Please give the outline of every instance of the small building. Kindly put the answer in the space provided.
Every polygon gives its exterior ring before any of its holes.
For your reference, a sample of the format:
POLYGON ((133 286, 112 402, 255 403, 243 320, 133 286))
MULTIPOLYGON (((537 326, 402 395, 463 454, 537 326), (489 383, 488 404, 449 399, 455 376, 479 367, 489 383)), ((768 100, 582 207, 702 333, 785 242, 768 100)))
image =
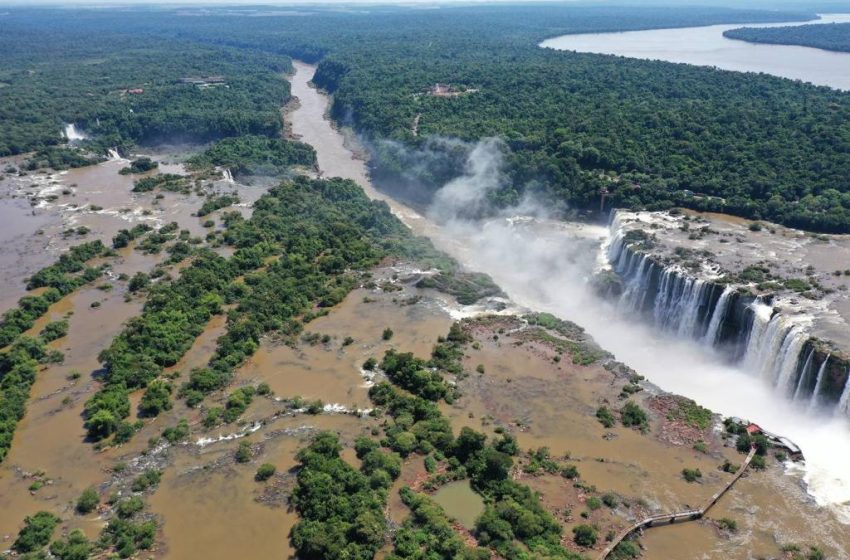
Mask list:
POLYGON ((747 433, 752 436, 753 435, 759 434, 763 432, 762 428, 758 425, 754 423, 749 423, 746 428, 747 433))
POLYGON ((135 95, 139 95, 144 93, 144 89, 140 88, 133 88, 135 89, 131 89, 127 90, 127 93, 130 94, 135 95))

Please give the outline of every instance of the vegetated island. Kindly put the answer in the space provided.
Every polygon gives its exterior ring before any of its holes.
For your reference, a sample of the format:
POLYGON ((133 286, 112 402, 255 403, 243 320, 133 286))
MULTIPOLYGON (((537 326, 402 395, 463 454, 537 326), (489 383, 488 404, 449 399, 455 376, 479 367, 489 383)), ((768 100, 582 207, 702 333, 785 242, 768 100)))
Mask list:
POLYGON ((745 27, 728 30, 723 33, 724 37, 756 43, 803 46, 838 52, 850 52, 850 23, 831 23, 829 24, 815 24, 766 28, 755 28, 745 27))

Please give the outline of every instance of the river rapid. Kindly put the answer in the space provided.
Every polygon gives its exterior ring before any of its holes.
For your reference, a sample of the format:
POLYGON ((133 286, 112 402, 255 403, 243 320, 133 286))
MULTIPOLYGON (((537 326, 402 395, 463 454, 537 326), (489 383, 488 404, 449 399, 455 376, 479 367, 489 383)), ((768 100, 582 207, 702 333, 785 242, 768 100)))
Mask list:
MULTIPOLYGON (((588 275, 599 265, 601 252, 608 240, 608 228, 547 220, 542 210, 522 209, 526 215, 508 215, 483 222, 465 222, 433 209, 422 214, 374 188, 370 180, 365 162, 356 155, 356 146, 326 118, 330 98, 310 86, 316 67, 295 61, 295 74, 291 77, 292 93, 301 103, 288 115, 293 135, 316 148, 319 167, 324 175, 353 179, 371 198, 385 201, 395 214, 416 233, 430 238, 436 246, 450 254, 469 269, 490 274, 515 303, 534 310, 551 312, 582 325, 602 346, 664 390, 685 395, 722 414, 745 417, 794 440, 805 451, 806 466, 788 466, 789 479, 804 482, 810 496, 819 504, 831 507, 844 522, 850 523, 850 426, 845 419, 811 415, 786 401, 756 375, 729 365, 711 349, 673 336, 665 335, 618 311, 614 306, 597 298, 588 287, 588 275)), ((467 188, 479 188, 473 177, 460 178, 467 188)))
MULTIPOLYGON (((539 45, 544 48, 611 55, 714 67, 725 70, 764 73, 846 91, 850 89, 850 53, 835 52, 802 46, 759 44, 725 38, 722 32, 741 27, 776 27, 797 25, 793 23, 771 23, 769 24, 723 25, 610 33, 573 34, 547 39, 539 45)), ((850 23, 850 14, 822 14, 821 19, 804 24, 850 23)))

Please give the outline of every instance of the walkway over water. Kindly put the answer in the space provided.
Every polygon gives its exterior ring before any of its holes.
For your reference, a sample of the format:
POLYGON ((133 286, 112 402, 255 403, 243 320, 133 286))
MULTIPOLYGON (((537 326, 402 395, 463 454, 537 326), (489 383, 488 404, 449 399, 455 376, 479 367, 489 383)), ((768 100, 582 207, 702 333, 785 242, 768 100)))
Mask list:
POLYGON ((752 447, 742 466, 734 476, 721 490, 714 494, 702 508, 652 516, 646 518, 621 531, 606 547, 599 556, 597 560, 605 560, 620 543, 636 531, 657 526, 674 524, 680 522, 694 521, 704 517, 707 513, 732 486, 738 481, 748 468, 756 452, 756 448, 752 447))

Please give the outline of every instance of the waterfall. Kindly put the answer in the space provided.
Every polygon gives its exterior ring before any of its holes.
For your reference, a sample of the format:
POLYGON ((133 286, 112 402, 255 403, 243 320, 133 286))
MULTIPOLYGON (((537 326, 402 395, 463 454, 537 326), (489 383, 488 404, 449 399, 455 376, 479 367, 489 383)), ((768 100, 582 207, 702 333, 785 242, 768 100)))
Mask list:
POLYGON ((112 148, 107 150, 108 155, 110 159, 111 160, 115 160, 115 161, 123 159, 116 148, 112 148))
POLYGON ((789 330, 780 349, 776 380, 775 385, 784 395, 791 396, 794 388, 794 374, 798 371, 800 353, 808 338, 806 335, 805 330, 802 325, 796 325, 789 330))
POLYGON ((809 373, 815 351, 813 346, 811 350, 810 350, 802 368, 799 379, 797 383, 795 391, 792 399, 796 402, 799 398, 809 373))
POLYGON ((809 407, 809 411, 813 411, 816 410, 818 403, 818 398, 820 391, 822 387, 823 378, 826 368, 826 366, 831 356, 832 355, 827 355, 827 357, 821 365, 818 372, 817 377, 816 383, 810 400, 809 407))
MULTIPOLYGON (((662 257, 645 249, 653 243, 648 230, 630 229, 643 223, 626 224, 629 220, 616 212, 611 223, 609 241, 602 254, 624 283, 618 306, 626 313, 644 315, 660 329, 679 336, 701 341, 706 346, 719 348, 746 371, 772 385, 779 394, 794 399, 810 398, 811 408, 817 408, 821 390, 834 391, 824 378, 825 364, 815 365, 816 352, 805 349, 810 339, 808 328, 812 318, 802 314, 775 310, 773 301, 745 294, 738 295, 740 285, 724 285, 701 274, 695 274, 677 264, 665 265, 662 257), (734 328, 738 336, 729 337, 734 328)), ((850 380, 847 381, 838 409, 850 411, 850 380)))
POLYGON ((234 182, 233 176, 231 172, 228 168, 223 168, 222 172, 223 178, 226 181, 231 183, 234 182))
POLYGON ((716 304, 713 312, 711 316, 711 320, 704 339, 705 343, 710 346, 714 346, 718 341, 718 336, 720 328, 726 316, 728 304, 731 296, 736 292, 731 286, 727 285, 721 295, 716 304))
POLYGON ((838 414, 847 415, 850 411, 850 369, 848 369, 844 388, 841 396, 836 410, 838 414))
POLYGON ((64 130, 64 135, 68 142, 72 142, 86 139, 87 137, 85 134, 77 130, 74 124, 66 124, 64 130))
POLYGON ((680 300, 680 306, 678 326, 678 332, 681 336, 696 338, 699 328, 700 311, 705 300, 705 295, 709 284, 702 280, 698 279, 693 281, 686 291, 687 295, 680 300))

